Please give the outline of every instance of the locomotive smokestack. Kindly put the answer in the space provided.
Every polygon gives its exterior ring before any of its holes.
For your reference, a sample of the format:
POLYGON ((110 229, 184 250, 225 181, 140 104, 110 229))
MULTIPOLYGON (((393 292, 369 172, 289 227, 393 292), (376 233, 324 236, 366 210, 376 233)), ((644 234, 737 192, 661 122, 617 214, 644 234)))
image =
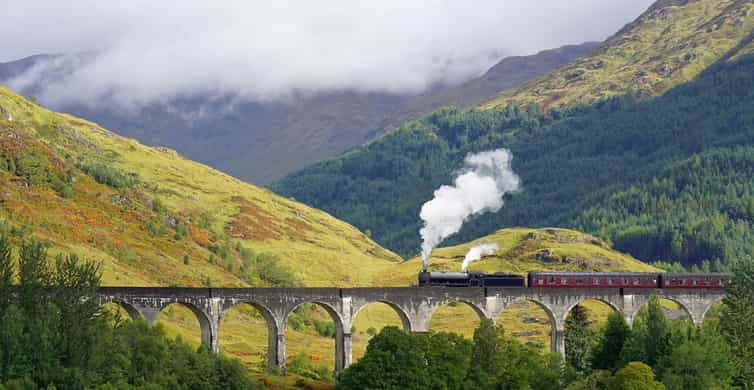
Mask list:
POLYGON ((502 208, 504 203, 503 197, 505 193, 514 192, 520 190, 520 179, 512 170, 511 166, 512 154, 505 148, 496 150, 467 155, 460 173, 455 179, 452 185, 443 185, 434 192, 434 198, 423 205, 421 209, 420 216, 424 223, 420 233, 423 241, 422 246, 423 270, 427 269, 428 261, 433 249, 446 238, 460 230, 465 220, 487 212, 495 212, 502 208))

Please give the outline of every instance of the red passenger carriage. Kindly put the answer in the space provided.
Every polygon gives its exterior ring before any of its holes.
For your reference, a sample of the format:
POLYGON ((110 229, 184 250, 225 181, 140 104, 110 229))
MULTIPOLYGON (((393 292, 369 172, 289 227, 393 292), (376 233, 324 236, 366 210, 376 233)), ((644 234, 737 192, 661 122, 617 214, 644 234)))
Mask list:
POLYGON ((589 273, 559 272, 530 272, 528 276, 528 286, 532 288, 659 288, 658 273, 589 273))
POLYGON ((722 273, 707 273, 703 274, 693 273, 665 273, 661 275, 661 288, 702 288, 706 289, 715 288, 723 288, 731 281, 731 275, 722 273))

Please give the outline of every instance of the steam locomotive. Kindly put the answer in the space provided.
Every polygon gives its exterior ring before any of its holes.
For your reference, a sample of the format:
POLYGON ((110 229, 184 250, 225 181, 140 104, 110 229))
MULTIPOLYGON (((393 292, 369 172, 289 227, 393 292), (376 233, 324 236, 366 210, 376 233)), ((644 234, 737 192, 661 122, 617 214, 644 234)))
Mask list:
POLYGON ((598 273, 554 272, 529 272, 526 278, 524 276, 501 273, 488 274, 480 271, 456 272, 433 272, 421 271, 418 278, 419 286, 466 287, 500 287, 559 288, 678 288, 691 289, 698 288, 711 289, 724 288, 731 279, 731 275, 722 273, 598 273))

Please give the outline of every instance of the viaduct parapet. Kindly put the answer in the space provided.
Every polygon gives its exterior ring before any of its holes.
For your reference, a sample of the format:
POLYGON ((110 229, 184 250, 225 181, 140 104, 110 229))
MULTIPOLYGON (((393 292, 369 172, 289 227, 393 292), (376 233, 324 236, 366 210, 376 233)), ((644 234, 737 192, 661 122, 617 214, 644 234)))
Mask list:
POLYGON ((125 309, 131 318, 142 318, 151 324, 155 323, 161 311, 171 304, 180 304, 189 308, 196 316, 200 324, 202 342, 215 352, 219 351, 219 326, 225 314, 236 305, 249 304, 262 312, 268 327, 268 366, 278 367, 283 374, 286 368, 285 328, 288 317, 297 306, 306 303, 317 304, 325 309, 333 319, 336 328, 335 375, 352 363, 351 332, 355 317, 369 303, 380 302, 392 307, 402 320, 404 330, 408 332, 427 332, 432 315, 440 307, 453 301, 466 303, 474 309, 479 316, 496 320, 510 304, 525 301, 531 301, 543 308, 548 315, 551 328, 551 351, 565 354, 564 326, 567 315, 574 306, 587 299, 597 300, 605 303, 623 314, 630 327, 640 309, 654 296, 677 302, 687 313, 694 325, 701 325, 709 308, 725 295, 722 289, 635 289, 521 288, 445 288, 441 287, 371 288, 162 288, 140 287, 103 287, 99 289, 100 304, 116 303, 125 309))

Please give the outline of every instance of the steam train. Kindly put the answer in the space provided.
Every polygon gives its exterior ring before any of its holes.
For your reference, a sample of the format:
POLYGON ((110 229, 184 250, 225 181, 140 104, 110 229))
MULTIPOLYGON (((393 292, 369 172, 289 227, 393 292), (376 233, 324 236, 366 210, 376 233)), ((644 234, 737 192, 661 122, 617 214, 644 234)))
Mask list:
POLYGON ((431 272, 423 271, 419 273, 418 282, 419 287, 430 286, 453 287, 495 287, 564 288, 680 288, 689 289, 698 288, 711 289, 724 288, 731 279, 731 275, 722 273, 587 273, 565 272, 529 272, 526 278, 520 275, 500 273, 489 274, 479 271, 457 272, 431 272))

